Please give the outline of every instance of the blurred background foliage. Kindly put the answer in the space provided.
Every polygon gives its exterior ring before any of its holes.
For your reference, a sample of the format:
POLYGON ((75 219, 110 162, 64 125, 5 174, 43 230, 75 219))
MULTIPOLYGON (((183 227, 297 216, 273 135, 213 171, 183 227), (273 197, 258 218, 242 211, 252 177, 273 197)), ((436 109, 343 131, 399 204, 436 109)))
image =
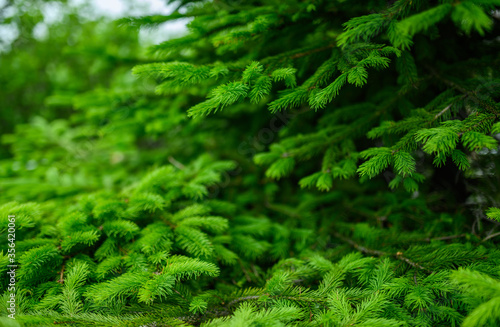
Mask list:
MULTIPOLYGON (((78 3, 62 1, 5 1, 0 12, 3 51, 0 56, 1 110, 0 126, 2 134, 0 174, 4 177, 10 177, 10 182, 1 183, 2 193, 7 198, 19 200, 44 200, 44 197, 113 185, 115 179, 126 179, 121 169, 105 177, 102 164, 118 168, 125 163, 135 166, 139 165, 136 144, 142 142, 147 145, 155 142, 154 137, 158 132, 158 126, 139 126, 151 119, 147 100, 153 89, 145 83, 138 83, 130 71, 134 65, 147 62, 144 41, 140 45, 138 29, 121 28, 111 17, 93 7, 89 2, 78 3), (145 137, 145 128, 153 131, 152 136, 145 137), (110 95, 108 89, 117 94, 110 95)), ((156 115, 161 115, 162 109, 156 107, 156 115)), ((177 114, 176 120, 186 120, 177 114)))

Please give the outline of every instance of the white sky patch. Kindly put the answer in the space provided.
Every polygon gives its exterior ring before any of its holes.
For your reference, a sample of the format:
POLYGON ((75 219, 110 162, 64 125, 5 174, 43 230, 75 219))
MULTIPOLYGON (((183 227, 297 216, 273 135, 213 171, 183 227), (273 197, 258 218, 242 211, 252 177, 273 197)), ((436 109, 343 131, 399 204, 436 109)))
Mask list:
POLYGON ((115 19, 127 16, 132 16, 153 15, 157 14, 166 15, 170 14, 175 9, 176 5, 174 4, 166 5, 164 0, 136 0, 132 1, 122 0, 70 0, 70 2, 79 5, 89 3, 95 10, 97 14, 104 15, 115 19))
POLYGON ((92 0, 92 4, 96 9, 98 11, 106 15, 111 17, 116 18, 122 17, 126 15, 127 8, 123 2, 124 1, 118 0, 104 0, 106 1, 92 0))
POLYGON ((44 22, 48 24, 56 23, 57 22, 62 21, 62 18, 65 13, 61 4, 57 2, 46 2, 48 3, 44 3, 41 10, 44 17, 44 22))
POLYGON ((14 40, 16 40, 19 35, 20 32, 17 26, 13 21, 12 23, 8 24, 4 24, 0 25, 0 53, 9 51, 11 49, 11 45, 14 40))
MULTIPOLYGON (((79 8, 78 12, 84 20, 92 20, 100 16, 105 16, 113 19, 117 19, 128 16, 133 17, 152 15, 168 15, 173 12, 177 4, 166 5, 164 0, 68 0, 68 5, 79 8)), ((187 33, 186 25, 192 19, 179 19, 164 23, 155 28, 149 28, 141 29, 139 37, 143 45, 159 43, 168 39, 181 36, 187 33)), ((44 18, 43 22, 38 23, 33 30, 33 36, 38 40, 45 40, 48 36, 50 25, 61 21, 66 13, 63 5, 58 2, 50 1, 42 4, 40 8, 44 18)), ((13 24, 0 24, 0 53, 10 49, 10 45, 19 35, 19 30, 14 22, 13 24)), ((3 14, 4 17, 11 17, 17 14, 15 7, 11 6, 3 14)), ((6 0, 0 0, 0 7, 6 3, 6 0)))
POLYGON ((141 29, 139 36, 141 43, 145 44, 156 44, 172 38, 180 37, 187 33, 187 29, 186 25, 192 20, 190 19, 179 19, 167 22, 160 25, 158 27, 141 29))
POLYGON ((37 23, 33 29, 33 37, 38 40, 43 40, 47 38, 49 34, 49 31, 48 26, 46 23, 42 22, 38 23, 37 23))
MULTIPOLYGON (((122 0, 70 0, 70 3, 77 5, 89 5, 91 11, 95 11, 89 15, 95 14, 107 16, 111 18, 116 19, 128 16, 133 17, 152 15, 170 15, 175 9, 177 4, 166 5, 164 0, 136 0, 132 1, 122 0)), ((140 34, 140 41, 144 44, 158 43, 174 37, 178 37, 187 33, 186 25, 192 19, 177 19, 179 20, 170 21, 162 24, 156 28, 149 28, 141 29, 140 34)))

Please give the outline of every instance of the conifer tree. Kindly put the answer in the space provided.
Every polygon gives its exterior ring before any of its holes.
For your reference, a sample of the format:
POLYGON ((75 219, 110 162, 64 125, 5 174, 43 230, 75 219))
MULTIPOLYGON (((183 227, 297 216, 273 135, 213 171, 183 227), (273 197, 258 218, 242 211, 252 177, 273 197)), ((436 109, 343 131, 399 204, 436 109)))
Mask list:
MULTIPOLYGON (((57 59, 49 76, 41 112, 29 112, 30 117, 2 136, 0 238, 7 240, 9 215, 16 215, 17 305, 16 321, 4 316, 0 323, 16 326, 46 326, 53 324, 84 326, 497 326, 500 322, 500 251, 496 248, 500 237, 499 158, 500 113, 499 0, 438 1, 409 0, 352 2, 319 0, 203 1, 182 0, 173 14, 123 18, 114 22, 90 22, 77 24, 83 35, 57 59), (188 33, 141 50, 137 41, 140 28, 153 28, 176 19, 188 19, 188 33), (75 84, 61 82, 69 71, 85 74, 71 77, 75 84), (99 29, 107 32, 97 38, 83 37, 99 29)), ((7 316, 9 244, 0 242, 2 313, 7 316)), ((30 47, 12 50, 0 67, 47 48, 53 36, 30 47)), ((27 95, 27 91, 10 81, 18 94, 27 95)), ((1 72, 1 81, 13 78, 1 72)))

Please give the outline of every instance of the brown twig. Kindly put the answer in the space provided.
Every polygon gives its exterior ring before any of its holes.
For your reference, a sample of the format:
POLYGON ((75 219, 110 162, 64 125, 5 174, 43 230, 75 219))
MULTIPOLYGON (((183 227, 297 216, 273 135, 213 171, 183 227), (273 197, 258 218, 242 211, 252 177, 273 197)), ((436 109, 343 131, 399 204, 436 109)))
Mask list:
POLYGON ((314 53, 323 51, 333 47, 337 44, 333 43, 319 48, 318 48, 307 51, 300 53, 295 54, 291 56, 290 55, 290 59, 294 59, 310 55, 314 53))
POLYGON ((250 296, 242 297, 234 299, 227 304, 227 307, 230 307, 242 301, 257 299, 258 299, 263 295, 253 295, 255 296, 250 296))
POLYGON ((259 295, 247 296, 234 299, 228 303, 226 307, 230 307, 240 302, 248 300, 254 300, 258 299, 263 296, 269 296, 270 298, 285 299, 295 301, 317 302, 325 302, 328 300, 319 298, 307 297, 285 296, 281 296, 279 295, 275 296, 271 296, 268 294, 261 294, 263 295, 259 295))
POLYGON ((432 67, 428 65, 425 65, 426 67, 431 73, 434 76, 445 84, 457 90, 467 96, 471 98, 479 104, 480 104, 491 113, 495 115, 496 117, 500 117, 500 114, 494 107, 487 103, 482 100, 476 96, 475 92, 470 91, 458 84, 444 77, 437 73, 437 71, 432 67))
POLYGON ((449 105, 442 110, 437 114, 434 117, 432 121, 434 121, 442 115, 451 108, 452 104, 451 102, 449 105))
POLYGON ((244 267, 243 264, 239 258, 238 261, 241 268, 245 275, 247 281, 250 282, 252 281, 247 271, 244 267))
POLYGON ((456 235, 446 236, 430 238, 430 237, 425 239, 425 241, 429 242, 435 240, 449 240, 459 238, 465 237, 468 234, 459 234, 461 235, 456 235))
POLYGON ((175 157, 169 156, 168 159, 169 162, 177 168, 181 170, 184 170, 185 168, 185 166, 174 158, 175 157))
POLYGON ((492 234, 484 238, 481 242, 482 243, 488 240, 497 236, 500 236, 500 232, 498 232, 493 234, 492 234))
POLYGON ((60 272, 60 280, 59 278, 58 283, 63 284, 64 281, 63 276, 64 278, 65 263, 64 265, 63 263, 62 268, 60 272))
POLYGON ((189 302, 179 291, 174 288, 172 288, 173 291, 178 294, 181 298, 187 302, 189 302))
POLYGON ((354 241, 334 231, 334 236, 349 244, 356 249, 361 252, 368 254, 379 256, 390 256, 407 263, 413 267, 425 271, 429 273, 434 273, 430 270, 416 262, 415 262, 404 256, 402 252, 398 252, 394 254, 368 248, 358 244, 354 241))

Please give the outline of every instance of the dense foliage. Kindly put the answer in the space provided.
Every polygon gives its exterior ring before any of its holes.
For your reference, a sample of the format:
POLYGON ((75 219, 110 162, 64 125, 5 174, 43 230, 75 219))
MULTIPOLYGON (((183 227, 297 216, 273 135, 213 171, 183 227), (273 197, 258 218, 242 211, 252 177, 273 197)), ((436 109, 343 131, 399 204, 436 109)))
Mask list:
POLYGON ((86 20, 62 1, 61 19, 51 25, 45 38, 33 39, 33 29, 43 19, 36 1, 7 3, 17 14, 2 18, 1 24, 17 24, 20 34, 0 59, 2 147, 0 153, 0 250, 1 323, 6 326, 193 326, 496 326, 500 324, 500 231, 500 157, 498 143, 500 132, 500 0, 437 1, 411 0, 351 2, 342 0, 182 1, 171 15, 130 17, 111 22, 104 19, 86 20), (145 48, 139 42, 138 31, 188 17, 189 34, 145 48), (9 248, 7 240, 8 215, 16 215, 16 321, 7 317, 9 248))

